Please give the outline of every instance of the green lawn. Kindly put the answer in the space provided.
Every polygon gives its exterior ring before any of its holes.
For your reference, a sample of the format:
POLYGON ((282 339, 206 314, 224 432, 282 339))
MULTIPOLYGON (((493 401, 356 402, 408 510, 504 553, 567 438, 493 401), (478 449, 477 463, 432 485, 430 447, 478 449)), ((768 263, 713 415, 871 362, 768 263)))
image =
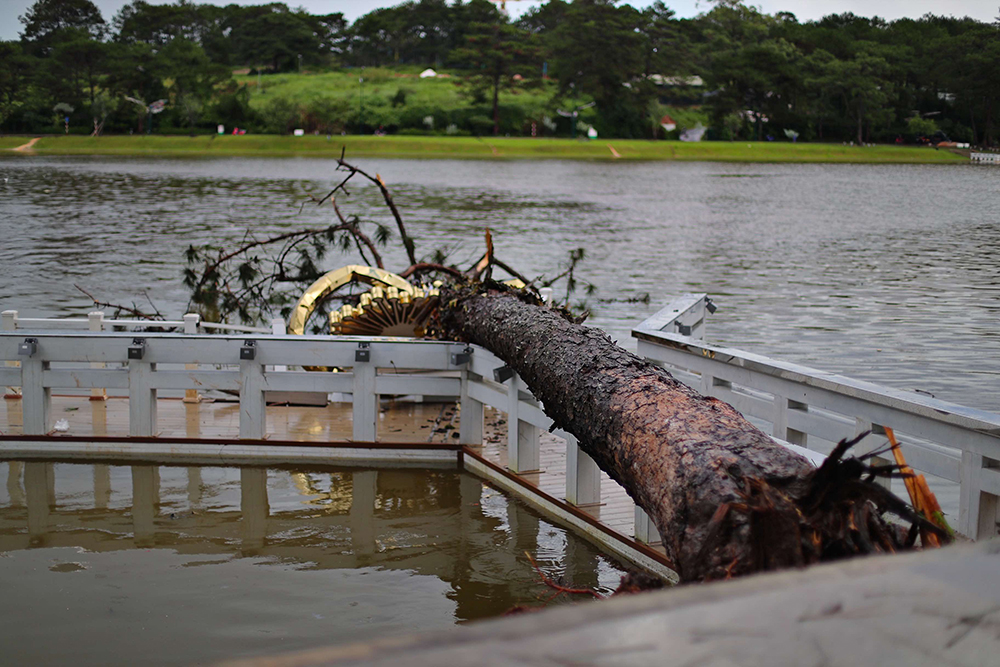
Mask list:
POLYGON ((6 150, 15 148, 30 141, 30 137, 12 136, 0 136, 0 150, 6 150))
MULTIPOLYGON (((244 156, 282 157, 286 156, 337 157, 344 146, 349 157, 496 158, 614 159, 611 147, 625 160, 685 160, 690 161, 842 163, 965 163, 969 159, 946 150, 898 146, 853 147, 836 144, 716 142, 687 143, 670 141, 616 140, 585 141, 566 139, 494 138, 399 136, 335 136, 328 140, 324 135, 299 137, 267 135, 178 137, 174 136, 107 136, 95 138, 72 135, 42 138, 34 147, 33 154, 65 155, 244 156)), ((26 142, 23 137, 0 138, 2 148, 11 148, 26 142)))

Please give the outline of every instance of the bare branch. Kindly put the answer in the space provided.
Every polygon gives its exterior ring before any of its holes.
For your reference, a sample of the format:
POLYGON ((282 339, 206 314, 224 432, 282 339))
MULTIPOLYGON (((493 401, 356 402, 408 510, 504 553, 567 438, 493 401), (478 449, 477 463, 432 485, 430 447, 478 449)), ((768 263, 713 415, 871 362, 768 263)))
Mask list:
POLYGON ((531 281, 519 272, 514 269, 509 265, 503 262, 494 256, 492 260, 491 264, 501 268, 513 277, 522 281, 525 285, 529 285, 531 281))
POLYGON ((393 216, 399 230, 404 247, 411 265, 417 264, 414 240, 408 235, 400 213, 386 184, 379 174, 373 176, 344 160, 344 149, 338 161, 338 168, 349 171, 350 175, 344 180, 345 184, 353 174, 359 174, 378 186, 385 202, 393 216))
POLYGON ((423 262, 414 264, 399 274, 401 278, 406 278, 423 273, 440 272, 445 273, 453 277, 460 279, 464 277, 462 272, 454 268, 440 264, 423 262))
POLYGON ((75 283, 74 287, 90 298, 95 306, 103 308, 109 308, 114 309, 119 312, 124 312, 135 316, 141 319, 153 321, 161 321, 165 318, 157 311, 155 315, 144 312, 135 308, 113 303, 100 301, 91 294, 75 283))
MULTIPOLYGON (((374 242, 365 234, 360 229, 356 222, 351 222, 346 219, 341 212, 337 203, 336 197, 331 197, 331 202, 338 218, 343 224, 349 226, 351 232, 354 236, 356 243, 360 242, 367 246, 372 255, 377 267, 381 269, 385 268, 382 258, 374 242)), ((358 248, 362 255, 364 254, 359 245, 358 248)))

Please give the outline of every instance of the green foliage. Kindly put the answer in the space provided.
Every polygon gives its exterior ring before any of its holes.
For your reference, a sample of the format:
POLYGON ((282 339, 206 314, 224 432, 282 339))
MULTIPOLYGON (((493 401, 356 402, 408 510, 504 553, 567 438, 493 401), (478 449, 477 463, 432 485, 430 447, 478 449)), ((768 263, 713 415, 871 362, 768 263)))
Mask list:
POLYGON ((907 119, 906 124, 908 133, 914 136, 925 136, 929 137, 939 130, 936 123, 933 119, 925 118, 918 116, 913 116, 907 119))
POLYGON ((500 133, 499 97, 502 90, 513 90, 518 85, 514 78, 519 69, 530 67, 539 58, 540 50, 530 32, 498 19, 488 23, 473 23, 469 25, 465 45, 451 52, 451 61, 471 70, 467 77, 475 102, 480 104, 486 101, 486 94, 490 96, 493 119, 488 129, 478 122, 470 121, 471 129, 478 133, 491 132, 494 136, 500 133))
POLYGON ((21 36, 23 42, 32 54, 45 57, 50 54, 54 44, 62 40, 68 31, 85 34, 87 38, 97 40, 103 37, 106 27, 104 20, 95 4, 89 0, 37 0, 19 19, 24 26, 21 36))
POLYGON ((217 123, 229 127, 244 127, 257 123, 257 115, 250 105, 250 93, 247 86, 240 86, 229 92, 220 94, 210 112, 210 117, 217 123))
POLYGON ((413 93, 413 91, 407 88, 400 87, 391 99, 391 103, 392 107, 406 106, 407 97, 413 93))
POLYGON ((301 115, 300 106, 291 100, 281 97, 272 97, 258 112, 262 127, 265 132, 276 134, 288 134, 299 125, 301 115))
POLYGON ((914 113, 932 117, 949 137, 995 145, 1000 111, 1000 25, 934 15, 891 21, 842 13, 803 23, 787 12, 769 15, 737 0, 715 0, 695 19, 678 19, 662 1, 641 9, 609 0, 549 0, 512 23, 491 1, 416 0, 375 10, 348 25, 341 14, 314 15, 278 2, 263 5, 129 2, 107 24, 92 0, 37 0, 23 13, 21 40, 0 43, 0 132, 51 131, 51 106, 62 101, 95 118, 105 118, 107 132, 146 131, 149 118, 124 96, 144 101, 168 100, 167 110, 153 120, 157 131, 206 131, 220 121, 258 131, 286 131, 294 126, 320 132, 368 132, 380 126, 388 131, 518 134, 569 135, 572 121, 557 118, 557 112, 596 102, 581 120, 596 127, 602 137, 662 138, 655 115, 669 105, 676 120, 686 106, 711 122, 709 138, 784 139, 786 130, 805 141, 889 141, 914 134, 907 124, 914 113), (416 75, 428 66, 449 77, 419 80, 416 75), (697 74, 706 85, 679 85, 675 82, 697 74), (254 76, 233 74, 252 69, 254 76))
POLYGON ((558 79, 562 93, 581 92, 596 100, 600 116, 595 124, 602 135, 631 137, 647 135, 645 111, 653 95, 652 86, 645 77, 646 58, 644 48, 647 44, 641 31, 644 16, 629 5, 616 6, 609 0, 580 0, 563 9, 563 13, 547 40, 553 60, 553 72, 558 79))

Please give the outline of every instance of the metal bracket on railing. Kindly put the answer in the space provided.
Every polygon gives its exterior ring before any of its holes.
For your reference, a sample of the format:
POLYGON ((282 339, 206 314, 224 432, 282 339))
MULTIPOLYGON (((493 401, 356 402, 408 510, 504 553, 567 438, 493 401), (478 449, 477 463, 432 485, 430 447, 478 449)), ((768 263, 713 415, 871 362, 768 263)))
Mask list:
POLYGON ((690 336, 692 331, 692 327, 690 325, 686 325, 679 322, 675 322, 675 325, 679 334, 685 336, 690 336))
POLYGON ((499 383, 503 383, 514 376, 514 370, 508 366, 504 366, 493 369, 494 380, 499 383))
POLYGON ((471 360, 474 348, 467 345, 461 353, 451 353, 451 361, 452 365, 459 366, 469 363, 471 360))
POLYGON ((240 349, 240 360, 254 360, 256 353, 256 341, 252 340, 245 340, 243 345, 240 349))
POLYGON ((370 362, 371 351, 369 342, 359 342, 355 355, 355 362, 370 362))
POLYGON ((127 358, 130 360, 141 360, 143 359, 146 346, 146 342, 144 338, 133 338, 132 343, 128 348, 127 358))
POLYGON ((18 347, 18 356, 22 356, 31 357, 37 352, 38 342, 37 338, 26 338, 18 347))

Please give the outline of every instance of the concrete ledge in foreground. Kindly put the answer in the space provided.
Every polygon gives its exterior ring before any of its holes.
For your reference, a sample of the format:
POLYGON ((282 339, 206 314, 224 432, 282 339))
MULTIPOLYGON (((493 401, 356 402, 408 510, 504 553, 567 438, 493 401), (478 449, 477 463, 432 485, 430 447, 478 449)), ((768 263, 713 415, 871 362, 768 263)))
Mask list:
POLYGON ((567 665, 760 666, 956 665, 982 666, 1000 665, 1000 539, 985 543, 956 546, 934 552, 862 559, 803 570, 756 576, 738 581, 679 588, 517 616, 420 636, 388 638, 374 643, 346 645, 233 663, 246 666, 300 667, 322 665, 448 666, 521 665, 563 667, 567 665))

